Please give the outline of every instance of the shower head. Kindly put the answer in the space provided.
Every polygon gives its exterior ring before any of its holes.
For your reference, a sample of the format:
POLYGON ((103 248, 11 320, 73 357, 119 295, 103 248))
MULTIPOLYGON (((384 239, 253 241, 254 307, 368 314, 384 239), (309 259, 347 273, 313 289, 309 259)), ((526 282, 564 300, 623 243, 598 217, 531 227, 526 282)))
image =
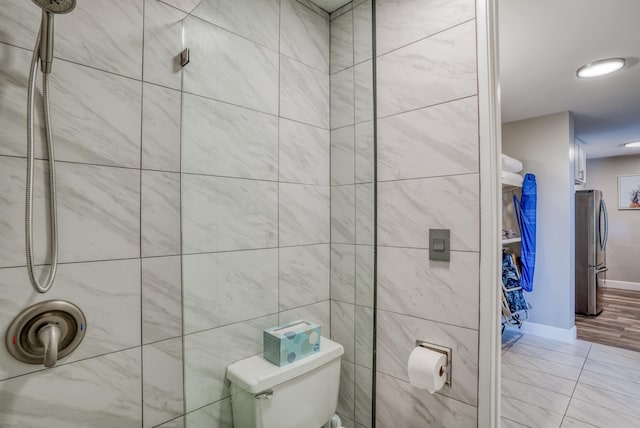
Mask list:
POLYGON ((43 9, 43 11, 56 14, 65 14, 70 12, 74 9, 76 4, 76 0, 32 0, 34 3, 43 9))
POLYGON ((50 73, 52 65, 54 49, 54 14, 65 14, 70 12, 75 8, 76 0, 31 0, 42 9, 42 17, 40 33, 40 41, 39 48, 40 52, 41 68, 43 73, 50 73))

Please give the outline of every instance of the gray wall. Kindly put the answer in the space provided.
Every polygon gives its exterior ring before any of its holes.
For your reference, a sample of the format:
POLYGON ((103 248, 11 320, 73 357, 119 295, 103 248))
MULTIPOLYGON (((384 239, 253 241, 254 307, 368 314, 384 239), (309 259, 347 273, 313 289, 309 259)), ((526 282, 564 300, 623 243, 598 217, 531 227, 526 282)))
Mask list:
MULTIPOLYGON (((534 279, 534 291, 525 295, 533 308, 530 312, 529 322, 570 330, 574 325, 574 310, 575 306, 574 289, 574 184, 572 156, 573 148, 573 126, 571 114, 566 112, 546 116, 504 124, 502 128, 502 141, 503 153, 521 160, 524 165, 524 173, 529 172, 535 174, 538 188, 537 211, 537 238, 536 267, 534 279)), ((507 225, 513 218, 513 203, 511 197, 504 201, 508 209, 504 214, 504 221, 507 225)))
POLYGON ((591 159, 587 160, 587 188, 602 190, 608 207, 609 219, 609 238, 607 244, 607 280, 640 283, 640 266, 637 261, 640 250, 640 217, 636 211, 628 210, 618 210, 618 176, 640 174, 640 156, 631 156, 591 159))
POLYGON ((480 214, 479 199, 479 158, 475 2, 468 0, 453 2, 419 0, 407 1, 378 0, 376 5, 378 149, 378 231, 376 420, 379 427, 477 427, 480 214), (406 364, 417 339, 453 348, 453 384, 433 395, 413 387, 408 382, 406 364), (428 260, 428 232, 430 228, 451 229, 451 262, 437 262, 428 260))

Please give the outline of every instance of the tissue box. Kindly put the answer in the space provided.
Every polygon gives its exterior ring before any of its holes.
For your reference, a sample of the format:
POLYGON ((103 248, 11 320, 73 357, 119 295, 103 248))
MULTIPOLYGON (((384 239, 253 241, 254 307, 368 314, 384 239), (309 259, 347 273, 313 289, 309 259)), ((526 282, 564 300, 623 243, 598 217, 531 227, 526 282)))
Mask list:
POLYGON ((321 329, 319 325, 303 320, 299 320, 266 329, 263 331, 263 357, 270 362, 279 366, 284 366, 304 358, 317 352, 320 350, 320 341, 321 329))

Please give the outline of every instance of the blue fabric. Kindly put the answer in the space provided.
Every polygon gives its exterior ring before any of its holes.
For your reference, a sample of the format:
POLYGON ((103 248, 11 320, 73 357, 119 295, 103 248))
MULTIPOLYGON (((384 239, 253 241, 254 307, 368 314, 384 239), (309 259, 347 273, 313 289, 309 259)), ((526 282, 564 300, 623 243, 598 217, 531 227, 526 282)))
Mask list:
POLYGON ((503 251, 502 268, 502 280, 505 288, 504 295, 510 312, 514 314, 520 311, 527 310, 530 308, 524 296, 520 283, 520 278, 512 256, 512 255, 503 251))
POLYGON ((533 288, 536 253, 536 217, 537 195, 537 188, 535 175, 527 173, 524 178, 522 189, 522 196, 520 201, 514 194, 514 202, 516 214, 522 238, 521 247, 521 256, 522 272, 520 284, 525 291, 531 292, 533 288))

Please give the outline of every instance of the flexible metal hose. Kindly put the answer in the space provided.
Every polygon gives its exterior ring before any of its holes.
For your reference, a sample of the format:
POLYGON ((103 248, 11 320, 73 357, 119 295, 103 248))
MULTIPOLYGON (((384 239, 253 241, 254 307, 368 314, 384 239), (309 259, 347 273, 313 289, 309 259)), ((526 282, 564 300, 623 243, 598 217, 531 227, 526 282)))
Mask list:
POLYGON ((26 251, 27 265, 30 280, 33 287, 38 293, 46 293, 51 287, 54 281, 57 269, 58 259, 58 240, 55 162, 49 103, 49 73, 43 73, 43 106, 48 154, 49 174, 49 186, 51 241, 51 265, 44 284, 40 284, 36 277, 34 265, 33 234, 34 151, 34 100, 39 54, 39 48, 41 37, 41 32, 39 32, 37 38, 31 63, 29 76, 27 110, 27 166, 26 189, 25 218, 26 251))

